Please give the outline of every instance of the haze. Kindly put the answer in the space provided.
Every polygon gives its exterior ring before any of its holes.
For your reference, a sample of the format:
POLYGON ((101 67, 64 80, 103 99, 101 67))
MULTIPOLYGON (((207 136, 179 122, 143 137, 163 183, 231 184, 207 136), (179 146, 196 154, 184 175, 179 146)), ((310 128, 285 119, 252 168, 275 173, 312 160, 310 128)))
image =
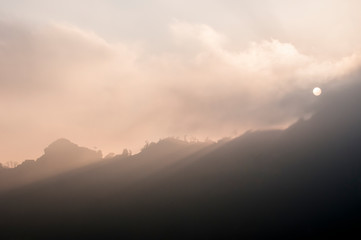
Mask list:
POLYGON ((105 153, 119 152, 125 147, 137 152, 146 140, 151 141, 170 136, 204 139, 208 137, 212 139, 238 135, 251 129, 285 128, 300 118, 307 118, 311 116, 320 99, 328 94, 328 89, 338 88, 343 85, 344 76, 351 74, 360 66, 360 50, 361 34, 359 30, 361 1, 288 1, 282 0, 264 1, 65 1, 0 1, 0 142, 1 162, 20 161, 39 157, 43 148, 56 139, 64 137, 84 146, 100 149, 105 153), (312 94, 312 89, 317 86, 321 87, 324 93, 317 99, 312 94))
POLYGON ((299 1, 277 0, 192 0, 136 0, 132 1, 98 0, 57 1, 35 0, 0 1, 0 229, 2 239, 264 239, 360 239, 361 207, 361 33, 359 29, 361 0, 311 0, 299 1))

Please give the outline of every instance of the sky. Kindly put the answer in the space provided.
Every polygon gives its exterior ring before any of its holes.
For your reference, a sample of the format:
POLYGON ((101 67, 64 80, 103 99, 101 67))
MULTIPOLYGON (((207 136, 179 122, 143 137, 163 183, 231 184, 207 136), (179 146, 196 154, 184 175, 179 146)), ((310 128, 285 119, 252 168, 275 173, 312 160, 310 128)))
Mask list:
POLYGON ((146 141, 152 141, 171 136, 190 139, 217 139, 241 134, 247 130, 278 128, 285 128, 299 119, 312 115, 319 99, 327 93, 327 89, 342 85, 342 80, 357 69, 361 62, 361 34, 359 30, 361 2, 356 0, 308 0, 302 1, 268 0, 238 1, 230 0, 216 1, 156 0, 152 1, 70 0, 55 1, 35 0, 0 0, 0 162, 17 161, 39 158, 45 147, 58 138, 66 138, 80 145, 103 150, 104 155, 110 152, 121 153, 124 147, 138 152, 146 141), (317 86, 322 88, 322 95, 318 97, 312 96, 312 89, 317 86))

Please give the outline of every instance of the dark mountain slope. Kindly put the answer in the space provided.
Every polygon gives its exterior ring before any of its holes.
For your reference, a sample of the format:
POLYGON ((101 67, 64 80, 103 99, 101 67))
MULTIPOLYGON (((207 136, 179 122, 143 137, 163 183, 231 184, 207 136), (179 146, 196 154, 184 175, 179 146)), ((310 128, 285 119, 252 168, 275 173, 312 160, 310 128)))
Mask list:
MULTIPOLYGON (((264 131, 250 132, 229 142, 209 144, 201 143, 192 144, 172 139, 168 139, 152 145, 139 154, 132 156, 119 156, 20 188, 5 192, 0 197, 0 224, 4 238, 23 237, 50 238, 116 238, 139 239, 150 238, 183 239, 237 239, 241 237, 260 239, 277 237, 290 239, 315 237, 322 238, 333 236, 346 238, 352 234, 359 237, 358 227, 361 222, 361 115, 359 109, 361 98, 361 85, 354 82, 342 90, 334 91, 330 89, 320 102, 312 119, 299 121, 284 131, 264 131)), ((59 159, 65 153, 59 152, 59 159)))

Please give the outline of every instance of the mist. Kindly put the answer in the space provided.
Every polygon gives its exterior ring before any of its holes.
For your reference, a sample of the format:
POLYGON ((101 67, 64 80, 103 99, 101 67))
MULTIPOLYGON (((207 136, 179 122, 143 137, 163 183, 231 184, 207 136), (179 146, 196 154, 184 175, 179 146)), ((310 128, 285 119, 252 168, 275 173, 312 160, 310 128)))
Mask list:
POLYGON ((65 139, 59 139, 45 148, 43 155, 35 161, 27 161, 15 168, 1 169, 0 208, 2 215, 0 222, 6 240, 16 237, 47 238, 55 233, 57 238, 92 238, 107 237, 140 238, 159 237, 182 239, 233 237, 243 237, 258 239, 266 237, 295 238, 340 236, 355 236, 358 232, 360 217, 360 151, 358 146, 361 136, 359 105, 360 99, 360 71, 343 79, 343 87, 331 88, 314 109, 314 115, 307 119, 301 119, 284 130, 250 131, 236 138, 216 142, 188 141, 172 138, 163 139, 155 143, 147 143, 140 153, 134 154, 125 149, 122 154, 102 157, 101 153, 79 146, 65 139), (15 232, 10 229, 22 229, 15 232), (38 226, 44 227, 40 232, 38 226))
POLYGON ((180 137, 188 136, 202 140, 209 138, 215 140, 225 137, 234 137, 248 130, 285 128, 299 118, 312 115, 312 107, 318 100, 312 96, 312 90, 315 86, 328 87, 354 71, 360 64, 360 56, 358 51, 340 58, 325 60, 300 52, 295 45, 275 39, 268 39, 250 43, 246 46, 231 51, 228 46, 231 41, 227 36, 207 25, 175 20, 169 21, 168 30, 171 37, 172 48, 162 53, 152 53, 139 44, 107 40, 90 31, 84 30, 70 24, 55 23, 38 25, 8 20, 0 23, 1 33, 1 57, 0 74, 2 119, 0 127, 2 132, 1 139, 2 162, 13 161, 21 162, 25 159, 39 156, 44 145, 57 138, 66 137, 82 144, 102 150, 106 153, 118 151, 123 148, 129 148, 138 153, 145 141, 154 141, 171 136, 180 137))
POLYGON ((361 219, 360 111, 361 67, 360 1, 314 0, 295 2, 281 0, 205 1, 154 0, 150 1, 73 1, 16 0, 0 2, 0 239, 263 239, 348 238, 358 236, 361 219))

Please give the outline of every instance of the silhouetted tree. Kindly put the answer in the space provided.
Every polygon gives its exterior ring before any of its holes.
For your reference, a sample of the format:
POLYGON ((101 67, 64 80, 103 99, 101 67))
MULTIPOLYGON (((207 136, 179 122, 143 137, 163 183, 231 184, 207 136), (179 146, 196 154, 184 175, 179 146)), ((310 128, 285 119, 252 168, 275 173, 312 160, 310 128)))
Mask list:
POLYGON ((131 155, 129 151, 127 151, 129 150, 125 148, 124 150, 123 148, 122 156, 125 157, 126 157, 131 155))

